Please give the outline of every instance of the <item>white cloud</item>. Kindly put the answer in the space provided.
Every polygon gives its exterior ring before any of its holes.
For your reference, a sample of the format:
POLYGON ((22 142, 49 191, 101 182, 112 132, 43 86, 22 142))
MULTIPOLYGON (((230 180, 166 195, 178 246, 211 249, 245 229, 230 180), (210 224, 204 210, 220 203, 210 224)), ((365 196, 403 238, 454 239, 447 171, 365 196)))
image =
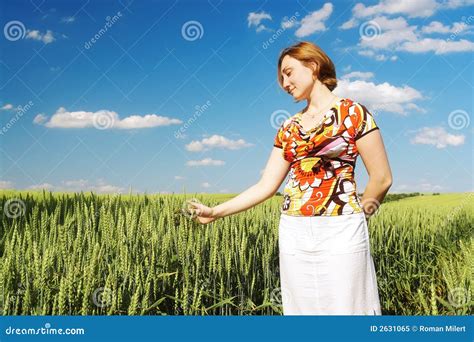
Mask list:
POLYGON ((207 182, 204 182, 200 185, 205 188, 209 188, 211 185, 211 184, 207 182))
POLYGON ((426 113, 427 112, 426 109, 422 108, 417 105, 413 103, 408 103, 406 106, 406 108, 411 110, 415 110, 422 113, 426 113))
POLYGON ((474 5, 474 0, 445 0, 440 3, 440 8, 453 9, 460 7, 472 5, 474 5))
POLYGON ((391 0, 382 0, 374 6, 366 6, 361 3, 355 5, 352 10, 352 17, 338 28, 343 29, 350 29, 359 25, 359 22, 365 18, 372 17, 379 15, 406 15, 411 18, 418 17, 431 17, 436 11, 444 9, 452 9, 464 6, 474 5, 474 0, 447 0, 439 2, 432 0, 419 0, 415 1, 411 0, 399 0, 395 1, 391 0))
MULTIPOLYGON (((377 50, 397 51, 401 51, 413 53, 420 53, 433 52, 438 55, 456 52, 474 51, 474 43, 463 39, 458 41, 427 38, 421 38, 416 31, 418 26, 409 26, 407 22, 404 18, 400 17, 393 19, 389 19, 385 17, 378 17, 370 21, 373 23, 373 32, 369 31, 372 36, 365 37, 362 33, 358 46, 363 49, 357 52, 360 54, 368 57, 372 57, 382 62, 388 58, 384 54, 376 53, 377 50)), ((390 58, 396 60, 396 55, 390 58)))
POLYGON ((396 47, 400 44, 407 41, 417 41, 417 36, 415 32, 417 26, 409 26, 407 22, 404 18, 400 17, 393 19, 389 19, 383 16, 372 19, 369 24, 365 26, 368 32, 366 33, 362 32, 359 44, 360 47, 374 49, 392 49, 396 47), (369 30, 370 27, 372 31, 369 30))
POLYGON ((250 12, 247 19, 248 21, 248 26, 256 26, 260 25, 261 21, 266 19, 271 20, 273 20, 272 19, 271 15, 263 11, 259 13, 251 12, 250 12))
POLYGON ((185 177, 177 175, 178 176, 174 176, 174 179, 177 180, 184 180, 185 178, 185 177))
POLYGON ((34 40, 41 41, 45 44, 51 43, 55 40, 56 40, 54 36, 52 31, 49 30, 48 29, 46 33, 42 33, 38 30, 27 30, 26 37, 24 38, 28 39, 32 39, 34 40))
POLYGON ((423 40, 412 42, 405 42, 397 49, 400 50, 415 53, 433 52, 437 55, 445 54, 455 52, 463 52, 474 51, 474 42, 468 41, 463 39, 458 41, 454 41, 439 39, 424 38, 423 40))
POLYGON ((39 113, 41 114, 36 115, 33 121, 33 123, 38 124, 42 124, 46 122, 47 121, 47 117, 43 114, 39 113))
POLYGON ((422 94, 417 90, 406 85, 398 87, 387 82, 377 84, 373 82, 369 82, 364 80, 356 80, 352 81, 347 79, 338 80, 338 85, 334 92, 343 97, 348 97, 363 104, 371 110, 375 112, 380 111, 396 113, 402 115, 407 115, 409 111, 415 108, 413 102, 423 98, 422 94))
POLYGON ((0 180, 0 189, 13 189, 13 183, 10 181, 6 181, 0 180))
MULTIPOLYGON (((413 9, 420 6, 426 10, 425 15, 430 13, 431 1, 403 1, 393 2, 383 1, 374 6, 366 7, 361 4, 356 5, 353 10, 354 17, 342 25, 340 29, 347 29, 355 27, 359 24, 361 18, 366 18, 359 28, 360 34, 360 40, 357 46, 359 49, 358 54, 382 61, 389 59, 386 55, 376 52, 382 50, 393 52, 400 51, 414 53, 421 53, 434 52, 438 54, 473 51, 474 43, 467 40, 454 41, 455 35, 467 33, 470 26, 462 22, 454 22, 451 26, 447 26, 437 21, 432 21, 429 25, 419 28, 415 25, 409 25, 405 18, 401 16, 394 18, 388 18, 383 14, 411 14, 413 9), (446 40, 426 38, 422 36, 427 34, 438 33, 445 34, 452 33, 451 38, 446 40), (373 17, 372 19, 366 17, 373 17)), ((389 60, 397 60, 397 56, 392 56, 389 60)), ((435 10, 440 6, 436 3, 435 10)))
POLYGON ((398 185, 394 184, 393 189, 393 191, 391 188, 390 192, 396 193, 400 193, 402 192, 406 193, 419 192, 433 192, 438 191, 442 189, 444 189, 444 187, 436 184, 430 184, 432 183, 425 181, 421 180, 417 182, 412 184, 413 183, 407 184, 402 184, 398 185))
POLYGON ((395 1, 391 0, 381 0, 378 4, 371 6, 366 6, 361 3, 356 4, 352 11, 355 18, 363 18, 383 14, 391 14, 389 15, 400 14, 406 15, 409 17, 428 17, 434 14, 438 8, 438 3, 434 0, 419 0, 415 1, 411 0, 399 0, 395 1))
POLYGON ((41 11, 41 13, 46 13, 40 18, 43 20, 49 17, 51 17, 52 14, 57 12, 56 8, 51 8, 45 11, 41 11))
POLYGON ((369 79, 374 77, 374 74, 371 72, 365 72, 353 71, 355 72, 351 72, 342 76, 342 79, 347 79, 356 78, 364 80, 365 79, 369 79))
POLYGON ((166 126, 174 124, 180 124, 183 122, 178 119, 173 119, 166 117, 159 116, 155 114, 148 114, 143 116, 135 115, 130 116, 118 121, 116 127, 120 129, 146 128, 153 127, 162 126, 166 126))
POLYGON ((124 188, 108 184, 102 179, 97 180, 95 183, 91 183, 90 181, 82 179, 75 180, 62 181, 60 185, 55 185, 48 183, 38 184, 29 186, 28 189, 36 189, 34 190, 43 189, 54 191, 77 192, 83 191, 87 192, 91 191, 97 193, 122 193, 124 190, 124 188))
POLYGON ((282 20, 281 24, 281 28, 286 29, 288 29, 294 27, 297 23, 297 21, 295 20, 291 20, 286 17, 282 20))
POLYGON ((209 150, 215 148, 221 148, 225 149, 234 150, 240 149, 246 147, 252 146, 254 144, 246 143, 244 139, 235 140, 231 140, 220 135, 212 135, 211 137, 202 139, 201 141, 193 141, 185 146, 186 150, 193 152, 197 152, 209 150))
POLYGON ((53 191, 55 187, 52 184, 48 183, 41 183, 43 184, 38 184, 29 186, 28 189, 37 190, 46 189, 44 190, 49 190, 53 191))
POLYGON ((375 56, 375 52, 372 50, 359 50, 358 53, 360 55, 369 57, 373 57, 375 56))
POLYGON ((429 25, 423 26, 421 30, 424 33, 428 34, 437 33, 446 34, 451 33, 455 33, 457 34, 467 30, 469 27, 466 23, 462 22, 456 22, 450 27, 449 25, 447 26, 442 23, 438 21, 432 21, 429 25))
POLYGON ((259 13, 253 12, 249 12, 247 19, 248 23, 248 27, 254 26, 256 27, 256 31, 259 32, 267 29, 261 22, 264 20, 272 20, 272 19, 271 15, 263 11, 259 13))
POLYGON ((455 135, 447 133, 443 127, 422 127, 417 133, 415 137, 411 139, 411 144, 425 144, 434 145, 436 148, 441 149, 446 147, 449 145, 454 146, 458 146, 464 144, 465 139, 465 135, 455 135))
POLYGON ((268 31, 272 31, 271 29, 266 27, 266 26, 262 24, 260 25, 256 28, 256 32, 268 31))
POLYGON ((357 26, 358 25, 358 21, 354 18, 351 18, 351 19, 343 23, 339 28, 344 30, 353 28, 357 26))
POLYGON ((82 188, 86 186, 89 182, 89 181, 82 179, 78 179, 80 180, 75 180, 63 181, 62 184, 67 187, 75 187, 82 188))
POLYGON ((384 54, 380 53, 376 53, 372 50, 360 50, 359 49, 358 54, 363 56, 370 57, 377 61, 385 61, 389 59, 391 61, 395 61, 399 58, 398 57, 394 55, 390 56, 390 57, 384 54))
POLYGON ((443 187, 439 185, 428 183, 420 183, 421 191, 429 191, 427 192, 433 191, 437 191, 443 189, 443 187))
POLYGON ((406 191, 410 191, 410 186, 406 184, 402 184, 398 185, 394 184, 390 190, 390 192, 395 193, 397 193, 406 191))
POLYGON ((75 21, 75 17, 71 16, 67 17, 63 17, 61 20, 62 23, 71 23, 75 21))
POLYGON ((225 162, 221 160, 214 160, 210 158, 204 158, 206 159, 198 160, 191 160, 186 163, 187 166, 220 166, 225 165, 225 162))
POLYGON ((125 190, 122 188, 117 186, 104 184, 100 184, 96 186, 91 186, 88 191, 91 191, 99 193, 121 193, 125 190))
POLYGON ((9 110, 13 109, 13 105, 11 104, 6 104, 0 109, 3 110, 9 110))
POLYGON ((390 56, 390 57, 384 54, 374 54, 373 57, 376 61, 385 61, 387 60, 394 61, 398 60, 398 57, 394 55, 390 56))
POLYGON ((321 9, 313 12, 305 17, 301 20, 301 25, 294 34, 299 38, 308 36, 318 31, 326 31, 325 21, 329 18, 332 13, 333 9, 333 5, 330 3, 325 3, 321 9))
POLYGON ((144 116, 134 115, 121 119, 116 112, 107 110, 100 110, 96 112, 90 112, 82 111, 70 112, 61 106, 52 117, 47 122, 47 117, 42 114, 37 115, 34 120, 34 123, 43 124, 47 127, 52 128, 83 128, 94 127, 102 129, 132 129, 147 128, 161 126, 166 126, 174 124, 182 124, 181 120, 161 116, 154 114, 148 114, 144 116))

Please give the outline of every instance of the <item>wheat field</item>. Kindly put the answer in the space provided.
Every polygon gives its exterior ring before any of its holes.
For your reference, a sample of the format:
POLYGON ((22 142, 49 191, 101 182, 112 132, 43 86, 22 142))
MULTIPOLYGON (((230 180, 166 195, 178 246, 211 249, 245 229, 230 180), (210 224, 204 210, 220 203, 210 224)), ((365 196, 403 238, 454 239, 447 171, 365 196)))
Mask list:
MULTIPOLYGON (((208 205, 216 205, 233 196, 215 195, 100 195, 92 193, 60 193, 4 190, 0 192, 2 211, 0 230, 0 310, 3 315, 282 315, 278 260, 278 231, 280 196, 276 196, 245 212, 218 220, 209 225, 203 226, 194 222, 182 212, 184 200, 194 198, 208 205)), ((387 200, 369 221, 371 248, 375 264, 383 315, 473 315, 474 235, 474 193, 454 194, 424 195, 401 198, 387 196, 387 200)))

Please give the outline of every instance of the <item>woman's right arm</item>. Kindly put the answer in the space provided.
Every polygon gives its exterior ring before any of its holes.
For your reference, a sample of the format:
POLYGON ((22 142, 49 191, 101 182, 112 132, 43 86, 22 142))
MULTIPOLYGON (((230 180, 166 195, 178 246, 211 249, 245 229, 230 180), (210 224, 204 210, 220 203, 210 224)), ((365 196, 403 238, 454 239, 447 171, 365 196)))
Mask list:
POLYGON ((201 204, 195 203, 191 203, 197 210, 198 215, 197 220, 202 223, 208 223, 218 218, 220 218, 244 211, 260 203, 273 196, 277 191, 281 184, 288 174, 290 163, 283 158, 282 149, 274 147, 271 153, 261 178, 258 182, 237 196, 212 208, 209 208, 201 204))
POLYGON ((272 151, 262 176, 259 182, 249 188, 234 198, 219 205, 213 208, 213 213, 216 218, 219 218, 234 214, 249 209, 271 197, 275 194, 288 173, 290 163, 286 161, 283 157, 281 148, 274 147, 272 151))

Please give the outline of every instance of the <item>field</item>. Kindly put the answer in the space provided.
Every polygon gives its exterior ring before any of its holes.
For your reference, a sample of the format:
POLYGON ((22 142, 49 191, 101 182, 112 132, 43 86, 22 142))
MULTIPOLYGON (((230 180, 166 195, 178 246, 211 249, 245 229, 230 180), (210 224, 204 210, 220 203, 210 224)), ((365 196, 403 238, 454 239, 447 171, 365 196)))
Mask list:
MULTIPOLYGON (((196 198, 210 206, 230 198, 222 195, 99 195, 91 193, 67 193, 1 191, 0 196, 2 211, 0 230, 0 312, 6 315, 282 315, 278 262, 278 225, 281 197, 277 196, 245 212, 221 219, 205 227, 194 222, 181 212, 185 199, 196 198)), ((473 193, 459 194, 423 195, 390 201, 390 196, 369 222, 371 247, 376 269, 383 315, 472 315, 474 300, 474 198, 473 193)))

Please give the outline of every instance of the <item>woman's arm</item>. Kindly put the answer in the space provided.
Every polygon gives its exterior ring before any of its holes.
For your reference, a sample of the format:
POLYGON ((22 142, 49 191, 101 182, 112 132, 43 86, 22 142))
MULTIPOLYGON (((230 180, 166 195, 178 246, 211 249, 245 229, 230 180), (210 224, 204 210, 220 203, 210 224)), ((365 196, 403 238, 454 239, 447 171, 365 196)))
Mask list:
POLYGON ((289 170, 290 163, 283 158, 282 152, 281 148, 274 147, 269 158, 261 179, 257 183, 235 197, 212 208, 206 206, 195 202, 191 202, 192 208, 190 209, 196 213, 198 222, 203 223, 208 223, 218 218, 220 218, 244 211, 260 203, 273 196, 276 192, 287 175, 289 170))
POLYGON ((378 208, 382 202, 392 183, 392 175, 385 149, 380 131, 378 129, 365 135, 356 141, 356 146, 363 161, 369 175, 369 181, 366 187, 361 200, 366 216, 372 215, 378 208))

